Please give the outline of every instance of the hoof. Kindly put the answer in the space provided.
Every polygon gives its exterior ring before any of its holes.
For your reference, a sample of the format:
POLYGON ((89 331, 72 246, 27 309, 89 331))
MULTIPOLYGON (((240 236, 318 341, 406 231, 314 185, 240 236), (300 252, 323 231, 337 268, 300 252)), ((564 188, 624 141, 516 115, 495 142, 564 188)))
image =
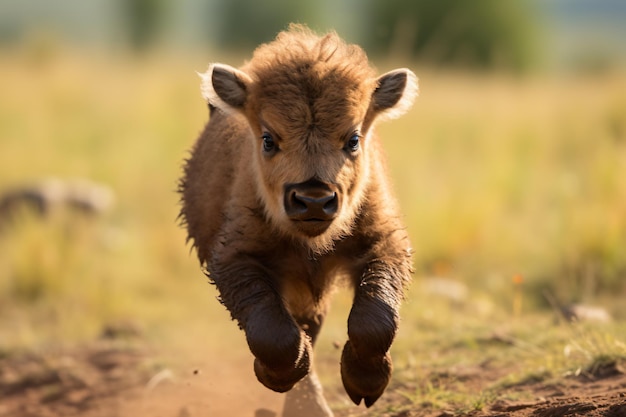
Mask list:
POLYGON ((341 375, 343 384, 347 394, 354 403, 358 406, 362 400, 367 408, 371 407, 383 393, 389 382, 391 376, 392 366, 391 358, 388 352, 383 356, 380 356, 363 360, 359 359, 353 349, 349 340, 345 345, 342 355, 341 364, 341 375))
POLYGON ((292 389, 294 385, 308 374, 310 365, 308 351, 305 351, 300 361, 293 367, 289 369, 274 370, 266 366, 257 357, 254 362, 254 371, 257 378, 264 386, 276 392, 283 393, 292 389))

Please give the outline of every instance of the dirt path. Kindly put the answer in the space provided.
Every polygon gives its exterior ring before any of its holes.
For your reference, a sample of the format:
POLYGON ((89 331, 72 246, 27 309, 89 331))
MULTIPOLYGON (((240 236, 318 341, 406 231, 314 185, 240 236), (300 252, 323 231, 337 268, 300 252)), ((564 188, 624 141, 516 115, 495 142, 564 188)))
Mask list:
POLYGON ((240 366, 233 366, 237 361, 229 361, 229 367, 214 361, 213 365, 199 364, 192 360, 180 360, 187 365, 171 368, 157 363, 157 355, 138 349, 106 343, 99 343, 70 351, 41 354, 30 354, 0 359, 0 417, 64 417, 68 416, 107 417, 145 416, 156 417, 229 416, 254 416, 256 410, 263 406, 278 410, 282 401, 281 396, 258 385, 252 371, 240 366))
MULTIPOLYGON (((96 417, 139 416, 162 417, 194 417, 198 416, 237 417, 253 417, 260 407, 276 412, 281 408, 282 396, 264 389, 255 379, 249 366, 233 366, 234 362, 249 364, 249 357, 242 357, 228 363, 198 364, 191 359, 179 361, 190 365, 172 369, 158 364, 157 355, 144 350, 105 343, 99 343, 79 349, 42 354, 17 355, 0 358, 0 417, 64 417, 73 416, 96 417)), ((533 382, 501 388, 478 410, 470 410, 464 413, 431 404, 414 404, 398 408, 391 405, 407 400, 394 392, 402 387, 393 387, 371 411, 347 406, 336 411, 337 417, 364 416, 413 417, 422 416, 446 417, 458 415, 483 416, 545 417, 568 416, 626 416, 626 366, 622 363, 608 363, 592 375, 578 375, 550 382, 533 382)), ((501 377, 503 370, 476 367, 469 369, 455 369, 436 377, 453 379, 478 390, 501 377)), ((273 416, 271 411, 256 415, 273 416)), ((336 398, 340 393, 329 393, 336 398)))

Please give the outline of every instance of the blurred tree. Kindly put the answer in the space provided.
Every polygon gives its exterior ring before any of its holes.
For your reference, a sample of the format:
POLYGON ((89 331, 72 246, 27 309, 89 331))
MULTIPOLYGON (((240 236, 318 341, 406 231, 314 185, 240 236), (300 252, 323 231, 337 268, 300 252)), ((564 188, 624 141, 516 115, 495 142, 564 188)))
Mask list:
POLYGON ((120 0, 122 11, 122 15, 129 41, 133 49, 137 52, 141 52, 146 50, 156 42, 166 20, 166 0, 120 0))
POLYGON ((502 67, 518 70, 524 70, 533 64, 535 31, 533 0, 482 0, 478 1, 456 0, 421 1, 411 0, 369 0, 368 5, 369 30, 364 34, 364 45, 374 53, 415 58, 438 65, 466 66, 480 68, 502 67))
POLYGON ((286 29, 289 23, 305 23, 314 29, 320 24, 323 11, 321 6, 322 2, 316 1, 299 2, 287 0, 267 0, 263 1, 247 0, 219 0, 218 10, 219 18, 213 19, 219 27, 217 40, 217 45, 221 47, 250 48, 273 39, 279 31, 286 29))

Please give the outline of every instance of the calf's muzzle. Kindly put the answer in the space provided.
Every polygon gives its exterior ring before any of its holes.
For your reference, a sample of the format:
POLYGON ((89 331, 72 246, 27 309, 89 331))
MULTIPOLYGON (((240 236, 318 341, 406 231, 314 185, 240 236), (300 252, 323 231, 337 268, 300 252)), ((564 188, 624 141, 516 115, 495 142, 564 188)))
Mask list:
POLYGON ((337 188, 333 185, 325 183, 316 179, 311 179, 302 183, 288 184, 285 186, 284 199, 284 207, 287 215, 292 221, 311 222, 325 222, 329 223, 336 217, 339 206, 339 196, 337 192, 337 188))

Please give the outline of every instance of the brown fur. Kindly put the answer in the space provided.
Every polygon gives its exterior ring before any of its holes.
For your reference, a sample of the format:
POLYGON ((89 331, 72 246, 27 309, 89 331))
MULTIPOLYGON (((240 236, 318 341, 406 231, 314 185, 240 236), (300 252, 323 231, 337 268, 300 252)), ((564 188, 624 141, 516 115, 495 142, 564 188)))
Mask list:
MULTIPOLYGON (((398 309, 411 274, 410 245, 388 183, 380 142, 373 130, 375 120, 396 117, 408 109, 416 93, 416 78, 408 69, 397 70, 377 78, 361 48, 343 43, 334 32, 320 38, 305 28, 293 26, 270 43, 260 46, 241 70, 215 63, 203 77, 203 92, 212 109, 210 119, 194 147, 181 181, 182 215, 199 258, 220 293, 221 300, 244 331, 250 348, 255 357, 255 372, 262 383, 275 391, 288 391, 311 370, 312 348, 328 307, 329 296, 338 278, 344 276, 355 289, 354 303, 348 321, 348 339, 342 355, 341 374, 347 392, 357 405, 363 399, 368 407, 381 395, 390 378, 391 362, 388 352, 398 325, 398 309), (305 196, 329 198, 336 207, 329 220, 295 221, 287 205, 289 185, 305 196), (355 133, 360 137, 358 151, 347 147, 355 133), (277 148, 264 150, 266 135, 277 148)), ((296 210, 302 205, 296 194, 296 210)))

